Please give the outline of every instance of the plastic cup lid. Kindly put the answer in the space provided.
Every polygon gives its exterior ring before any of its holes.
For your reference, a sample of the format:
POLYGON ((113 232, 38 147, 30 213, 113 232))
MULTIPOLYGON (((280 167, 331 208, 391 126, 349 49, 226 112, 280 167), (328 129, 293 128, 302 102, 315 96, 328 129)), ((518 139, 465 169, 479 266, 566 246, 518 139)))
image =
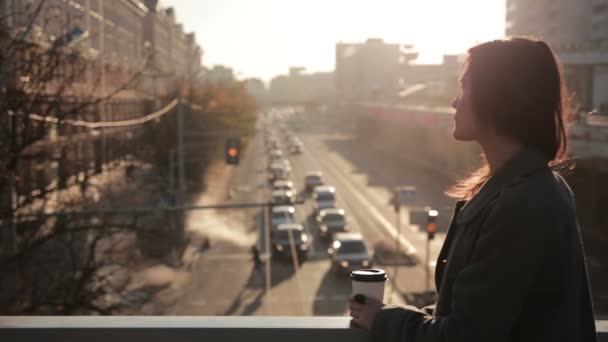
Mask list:
POLYGON ((350 276, 351 280, 361 282, 383 282, 388 279, 387 275, 385 271, 381 269, 360 269, 352 271, 350 276))

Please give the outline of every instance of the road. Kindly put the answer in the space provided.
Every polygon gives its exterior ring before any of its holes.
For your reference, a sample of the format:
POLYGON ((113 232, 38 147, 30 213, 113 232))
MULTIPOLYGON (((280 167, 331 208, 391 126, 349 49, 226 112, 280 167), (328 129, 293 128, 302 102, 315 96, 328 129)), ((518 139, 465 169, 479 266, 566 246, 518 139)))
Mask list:
MULTIPOLYGON (((344 315, 347 308, 346 300, 351 291, 349 278, 331 273, 326 243, 315 237, 307 260, 295 272, 293 263, 272 258, 261 271, 254 270, 249 249, 256 242, 264 253, 264 215, 261 209, 248 210, 215 212, 213 218, 207 217, 190 218, 187 224, 200 224, 201 220, 216 220, 224 238, 217 240, 209 251, 204 252, 193 267, 191 280, 176 304, 166 309, 167 314, 188 315, 344 315), (267 285, 266 270, 272 282, 267 285)), ((345 132, 324 133, 317 129, 320 122, 312 117, 305 120, 294 116, 284 120, 304 143, 304 154, 288 155, 293 169, 291 178, 299 191, 303 188, 304 175, 310 171, 322 170, 326 183, 336 187, 338 207, 344 208, 353 230, 361 232, 370 247, 377 241, 388 240, 395 244, 395 215, 389 201, 391 183, 416 186, 418 190, 417 206, 432 205, 441 212, 440 226, 450 218, 450 203, 441 192, 445 189, 433 175, 423 170, 408 166, 405 172, 365 146, 364 142, 356 142, 345 132)), ((416 304, 420 293, 425 290, 424 254, 426 246, 426 233, 420 232, 417 225, 407 223, 409 211, 404 207, 402 219, 403 225, 400 243, 402 247, 414 250, 421 262, 414 266, 378 266, 388 270, 390 280, 385 293, 385 302, 402 304, 406 302, 416 304)), ((261 136, 256 136, 246 150, 239 166, 235 168, 231 182, 232 195, 228 202, 263 202, 267 200, 269 192, 266 180, 266 153, 261 136)), ((309 232, 313 233, 307 219, 313 208, 309 199, 296 207, 297 217, 309 232)), ((431 243, 431 260, 435 260, 443 240, 444 233, 440 232, 431 243)), ((417 223, 415 215, 411 215, 413 223, 417 223)))

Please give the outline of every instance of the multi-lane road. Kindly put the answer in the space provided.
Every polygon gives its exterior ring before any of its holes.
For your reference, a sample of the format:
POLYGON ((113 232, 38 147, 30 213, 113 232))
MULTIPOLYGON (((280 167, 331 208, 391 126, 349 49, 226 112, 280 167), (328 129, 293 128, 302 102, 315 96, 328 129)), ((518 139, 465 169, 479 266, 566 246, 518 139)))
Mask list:
MULTIPOLYGON (((326 243, 318 238, 308 220, 312 208, 311 199, 306 199, 305 203, 296 206, 297 219, 314 238, 307 261, 296 268, 293 263, 272 258, 260 269, 255 271, 249 248, 254 244, 258 245, 265 257, 264 229, 264 215, 261 209, 215 212, 206 216, 191 216, 187 224, 197 225, 199 220, 213 220, 217 222, 218 237, 210 250, 203 253, 193 267, 191 280, 175 305, 167 309, 167 314, 192 315, 342 315, 346 312, 347 298, 351 291, 349 278, 331 272, 326 243)), ((293 155, 287 153, 286 143, 282 146, 292 166, 291 179, 299 191, 303 189, 304 175, 310 171, 321 171, 326 183, 336 188, 338 206, 344 208, 352 230, 361 232, 369 247, 382 239, 395 244, 397 231, 395 214, 389 202, 392 185, 413 185, 417 187, 417 206, 432 206, 440 211, 440 229, 450 219, 451 201, 444 196, 446 181, 414 166, 402 165, 373 152, 373 148, 355 140, 345 132, 338 129, 327 132, 317 130, 320 122, 302 112, 300 117, 284 118, 284 122, 304 144, 303 154, 293 155)), ((390 279, 385 294, 385 301, 396 303, 412 302, 426 287, 425 255, 426 233, 420 231, 416 223, 419 215, 412 214, 409 222, 409 209, 403 208, 400 247, 415 252, 420 262, 416 265, 387 266, 375 265, 388 270, 390 279)), ((253 138, 238 167, 234 170, 230 185, 232 197, 227 202, 267 202, 269 193, 266 177, 267 153, 261 135, 253 138)), ((431 261, 435 260, 440 248, 444 234, 440 232, 431 243, 431 261)), ((284 132, 273 125, 276 135, 285 143, 284 132)))

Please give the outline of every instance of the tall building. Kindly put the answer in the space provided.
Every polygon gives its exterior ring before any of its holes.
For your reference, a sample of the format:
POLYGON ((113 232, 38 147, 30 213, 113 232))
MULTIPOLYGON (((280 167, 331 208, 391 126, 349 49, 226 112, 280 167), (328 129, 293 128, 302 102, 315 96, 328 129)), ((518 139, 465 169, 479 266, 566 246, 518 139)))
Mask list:
POLYGON ((399 85, 401 61, 401 50, 399 44, 389 44, 379 39, 369 39, 364 43, 357 43, 353 44, 341 43, 336 44, 335 82, 338 101, 371 101, 396 98, 399 85))
POLYGON ((217 86, 229 86, 233 84, 236 80, 233 69, 231 68, 220 65, 216 65, 211 69, 205 69, 203 77, 205 83, 210 84, 217 86))
POLYGON ((154 70, 154 79, 153 83, 157 88, 151 90, 156 94, 167 94, 171 89, 173 80, 193 81, 193 77, 197 81, 202 78, 202 60, 203 52, 196 42, 194 33, 185 33, 182 25, 178 22, 173 8, 163 8, 159 5, 157 0, 146 0, 145 5, 148 11, 144 21, 144 41, 149 47, 151 55, 151 65, 154 70))
POLYGON ((565 66, 565 71, 568 84, 575 94, 578 105, 581 110, 591 110, 608 106, 608 0, 506 0, 506 36, 520 35, 536 37, 547 41, 556 52, 561 61, 565 66))

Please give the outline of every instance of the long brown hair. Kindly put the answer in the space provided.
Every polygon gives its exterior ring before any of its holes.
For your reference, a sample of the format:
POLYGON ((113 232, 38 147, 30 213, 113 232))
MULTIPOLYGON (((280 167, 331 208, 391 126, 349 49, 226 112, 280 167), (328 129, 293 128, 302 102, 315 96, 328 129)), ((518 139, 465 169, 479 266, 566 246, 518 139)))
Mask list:
MULTIPOLYGON (((568 106, 567 92, 563 78, 562 68, 551 48, 542 40, 520 37, 514 37, 509 39, 489 41, 476 46, 468 50, 467 71, 470 75, 472 90, 472 104, 476 119, 484 127, 491 127, 499 134, 516 140, 525 146, 533 148, 545 155, 552 165, 562 165, 567 159, 567 137, 565 124, 568 106)), ((460 181, 446 192, 450 197, 470 199, 490 176, 490 170, 487 162, 482 155, 482 166, 465 179, 460 181)))

